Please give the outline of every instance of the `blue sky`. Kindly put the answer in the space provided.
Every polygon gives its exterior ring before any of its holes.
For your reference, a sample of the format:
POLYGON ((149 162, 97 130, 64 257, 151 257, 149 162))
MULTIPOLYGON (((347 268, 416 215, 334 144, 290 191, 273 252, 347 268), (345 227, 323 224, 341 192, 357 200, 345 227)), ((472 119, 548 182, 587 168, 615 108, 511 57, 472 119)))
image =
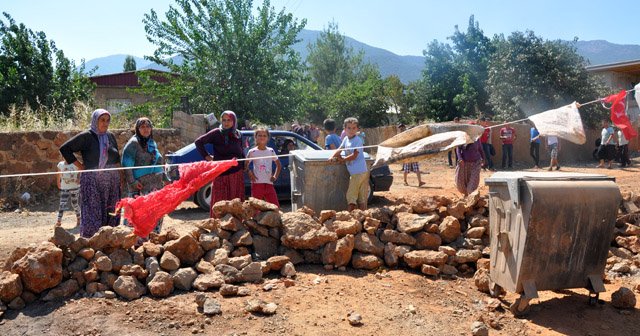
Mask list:
MULTIPOLYGON (((546 0, 532 1, 464 0, 453 1, 387 0, 272 0, 271 4, 278 10, 284 7, 296 17, 308 19, 306 29, 321 30, 332 20, 337 22, 342 33, 370 45, 386 49, 401 55, 421 55, 428 42, 436 39, 443 42, 453 33, 455 24, 465 30, 470 15, 474 15, 487 37, 502 33, 506 35, 517 30, 532 30, 538 35, 548 39, 568 39, 593 40, 600 39, 619 44, 640 44, 640 31, 636 28, 640 11, 640 0, 604 1, 546 0)), ((161 15, 165 12, 173 0, 109 0, 105 1, 79 0, 1 0, 0 11, 9 13, 16 21, 24 23, 34 31, 44 31, 68 57, 78 60, 82 58, 87 60, 114 54, 130 54, 141 57, 152 53, 155 47, 146 40, 142 21, 143 15, 153 8, 161 15)))

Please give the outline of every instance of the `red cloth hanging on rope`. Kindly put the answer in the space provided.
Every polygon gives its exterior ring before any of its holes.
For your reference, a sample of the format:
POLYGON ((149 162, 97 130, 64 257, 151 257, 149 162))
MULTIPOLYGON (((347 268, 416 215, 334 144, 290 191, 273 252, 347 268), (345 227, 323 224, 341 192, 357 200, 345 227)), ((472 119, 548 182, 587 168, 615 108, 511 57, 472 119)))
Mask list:
POLYGON ((140 237, 147 237, 150 232, 155 228, 157 221, 165 215, 171 212, 182 202, 194 193, 228 169, 239 164, 234 158, 233 160, 217 161, 202 161, 179 166, 180 179, 166 186, 162 189, 145 195, 134 198, 125 198, 120 200, 116 206, 116 212, 120 209, 124 209, 124 216, 134 228, 134 234, 140 237))
POLYGON ((611 119, 615 126, 619 128, 622 132, 627 140, 631 140, 632 138, 637 136, 637 132, 633 128, 629 119, 626 113, 626 91, 622 90, 617 94, 609 96, 603 99, 604 102, 613 104, 610 106, 611 112, 611 119))

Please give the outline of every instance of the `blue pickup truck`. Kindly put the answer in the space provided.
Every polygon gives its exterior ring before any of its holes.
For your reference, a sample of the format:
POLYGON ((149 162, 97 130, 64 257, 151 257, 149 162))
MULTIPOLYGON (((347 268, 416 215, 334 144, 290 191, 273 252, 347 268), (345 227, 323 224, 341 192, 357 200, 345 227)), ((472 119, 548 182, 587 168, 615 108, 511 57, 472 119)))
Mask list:
MULTIPOLYGON (((304 150, 323 150, 318 145, 303 137, 293 132, 273 130, 269 132, 271 136, 268 146, 274 149, 278 155, 285 154, 291 149, 304 150)), ((374 191, 388 191, 393 181, 393 176, 388 166, 382 166, 371 171, 370 184, 370 192, 369 199, 371 200, 374 191)), ((274 183, 277 195, 280 200, 289 200, 291 197, 291 183, 289 171, 289 157, 279 157, 282 167, 282 171, 279 177, 274 183)), ((197 161, 204 160, 197 150, 194 143, 184 147, 173 153, 166 154, 165 158, 167 163, 171 164, 196 162, 197 161)), ((208 211, 210 206, 211 196, 211 185, 208 184, 193 195, 193 201, 201 208, 208 211)), ((245 131, 241 131, 243 147, 246 155, 249 149, 254 146, 254 131, 245 131)), ((245 175, 245 194, 250 196, 250 183, 249 178, 245 175)), ((210 144, 206 147, 209 152, 212 152, 212 147, 210 144)))

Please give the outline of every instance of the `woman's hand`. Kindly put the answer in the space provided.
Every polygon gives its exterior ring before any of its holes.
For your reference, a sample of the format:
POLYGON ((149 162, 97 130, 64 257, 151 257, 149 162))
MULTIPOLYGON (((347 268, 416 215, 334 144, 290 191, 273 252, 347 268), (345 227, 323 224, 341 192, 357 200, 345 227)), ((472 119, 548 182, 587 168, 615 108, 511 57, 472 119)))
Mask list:
POLYGON ((130 185, 136 190, 140 190, 144 187, 143 186, 139 181, 136 181, 130 185))
POLYGON ((275 182, 277 179, 278 178, 274 175, 272 176, 271 176, 270 180, 271 182, 275 182))
POLYGON ((252 170, 250 170, 248 171, 248 175, 249 177, 251 182, 255 182, 257 179, 255 175, 252 170))
POLYGON ((75 161, 74 164, 78 171, 79 170, 85 170, 85 167, 83 163, 79 161, 75 161))
POLYGON ((213 161, 213 156, 211 155, 207 155, 205 158, 206 161, 213 161))

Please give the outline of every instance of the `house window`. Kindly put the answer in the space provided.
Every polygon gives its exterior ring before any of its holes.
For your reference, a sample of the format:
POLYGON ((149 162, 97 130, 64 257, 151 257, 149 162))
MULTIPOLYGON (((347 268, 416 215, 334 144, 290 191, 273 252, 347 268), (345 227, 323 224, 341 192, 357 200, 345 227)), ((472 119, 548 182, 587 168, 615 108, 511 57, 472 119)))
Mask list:
POLYGON ((107 102, 107 110, 112 113, 117 113, 122 112, 126 110, 132 105, 131 100, 132 99, 108 99, 107 102))

